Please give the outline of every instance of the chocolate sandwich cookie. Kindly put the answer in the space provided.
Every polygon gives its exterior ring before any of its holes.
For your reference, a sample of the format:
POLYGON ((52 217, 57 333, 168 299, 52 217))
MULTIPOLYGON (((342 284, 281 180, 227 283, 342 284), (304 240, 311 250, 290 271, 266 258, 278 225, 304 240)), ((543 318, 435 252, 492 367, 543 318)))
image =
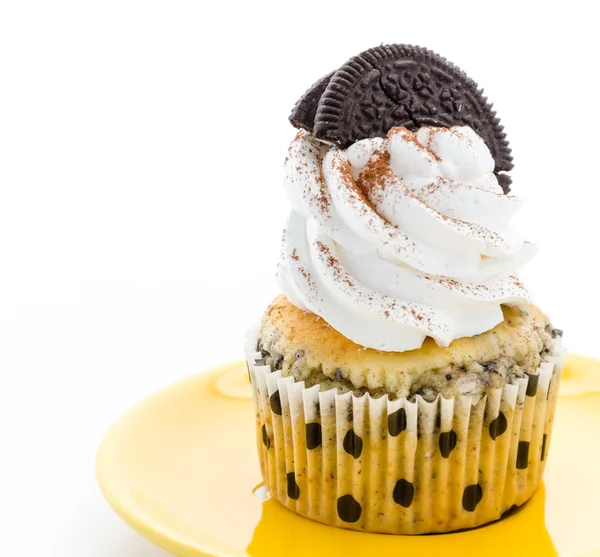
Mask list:
POLYGON ((469 126, 485 141, 495 161, 495 172, 505 193, 510 191, 511 178, 506 173, 513 168, 511 150, 499 118, 477 84, 460 69, 439 55, 425 48, 410 45, 392 44, 371 48, 352 58, 338 69, 323 77, 308 89, 292 110, 290 121, 296 127, 308 130, 318 139, 344 148, 359 140, 371 137, 384 137, 392 127, 401 126, 413 131, 423 126, 449 127, 454 126, 469 126))

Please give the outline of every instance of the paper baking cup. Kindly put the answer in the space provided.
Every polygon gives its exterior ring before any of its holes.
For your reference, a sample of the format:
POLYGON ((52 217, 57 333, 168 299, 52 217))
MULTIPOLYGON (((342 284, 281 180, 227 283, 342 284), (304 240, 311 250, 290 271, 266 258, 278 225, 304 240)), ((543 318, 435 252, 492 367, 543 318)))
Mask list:
POLYGON ((271 369, 257 350, 258 328, 248 334, 246 357, 254 395, 259 458, 264 482, 272 497, 289 509, 303 516, 329 525, 363 531, 397 534, 415 534, 451 531, 478 526, 498 519, 526 502, 539 486, 546 462, 564 357, 561 339, 554 341, 553 355, 545 357, 536 375, 532 374, 500 389, 493 389, 481 398, 459 396, 449 399, 438 396, 434 402, 428 402, 418 395, 413 403, 405 398, 390 400, 386 397, 356 396, 351 393, 339 394, 335 389, 321 391, 319 385, 306 389, 304 384, 271 369))

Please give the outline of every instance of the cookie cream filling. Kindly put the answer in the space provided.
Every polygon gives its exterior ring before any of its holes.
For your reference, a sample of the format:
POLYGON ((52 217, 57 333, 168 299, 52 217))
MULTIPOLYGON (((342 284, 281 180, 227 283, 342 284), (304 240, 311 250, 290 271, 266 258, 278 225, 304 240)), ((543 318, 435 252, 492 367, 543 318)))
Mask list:
POLYGON ((515 234, 509 222, 522 203, 517 197, 505 195, 494 174, 494 161, 484 141, 469 127, 436 128, 424 127, 413 133, 404 128, 392 128, 386 138, 374 138, 358 141, 346 149, 329 148, 302 130, 291 143, 285 166, 285 187, 293 207, 285 230, 278 279, 283 292, 294 305, 317 314, 353 342, 372 349, 400 352, 419 348, 429 335, 439 346, 448 346, 454 339, 480 334, 493 328, 503 320, 501 305, 528 304, 528 293, 513 273, 534 255, 535 247, 515 234))

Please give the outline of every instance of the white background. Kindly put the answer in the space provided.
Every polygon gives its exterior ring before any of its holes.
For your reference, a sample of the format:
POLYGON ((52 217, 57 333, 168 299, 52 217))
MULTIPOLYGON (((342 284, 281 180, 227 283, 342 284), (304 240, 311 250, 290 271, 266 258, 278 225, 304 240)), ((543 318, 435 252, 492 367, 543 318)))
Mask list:
POLYGON ((383 42, 418 43, 438 51, 464 69, 486 89, 506 127, 515 157, 513 192, 529 199, 517 222, 522 232, 540 245, 540 256, 522 273, 536 300, 566 332, 567 344, 577 352, 597 354, 597 289, 599 162, 598 30, 589 2, 496 2, 319 2, 113 1, 34 2, 7 0, 0 4, 0 303, 0 554, 68 557, 166 556, 132 532, 110 512, 94 483, 95 449, 108 426, 135 401, 177 379, 241 356, 240 344, 245 328, 277 293, 273 277, 287 208, 281 186, 281 165, 293 130, 286 120, 293 103, 313 81, 361 50, 383 42))

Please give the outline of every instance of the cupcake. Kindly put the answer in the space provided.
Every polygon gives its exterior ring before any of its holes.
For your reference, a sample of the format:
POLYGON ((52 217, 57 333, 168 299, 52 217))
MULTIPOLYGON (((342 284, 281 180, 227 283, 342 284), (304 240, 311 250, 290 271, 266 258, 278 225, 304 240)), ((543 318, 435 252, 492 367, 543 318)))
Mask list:
POLYGON ((329 525, 369 532, 420 534, 472 528, 501 518, 525 503, 539 487, 546 462, 564 356, 561 333, 531 301, 527 291, 514 272, 534 256, 536 248, 511 229, 510 220, 522 202, 510 193, 512 158, 502 126, 478 86, 459 69, 425 48, 390 44, 365 51, 314 84, 297 103, 289 120, 300 130, 291 143, 286 161, 284 183, 292 208, 284 233, 278 278, 282 292, 248 334, 246 355, 255 401, 258 452, 264 481, 272 497, 294 512, 329 525))

